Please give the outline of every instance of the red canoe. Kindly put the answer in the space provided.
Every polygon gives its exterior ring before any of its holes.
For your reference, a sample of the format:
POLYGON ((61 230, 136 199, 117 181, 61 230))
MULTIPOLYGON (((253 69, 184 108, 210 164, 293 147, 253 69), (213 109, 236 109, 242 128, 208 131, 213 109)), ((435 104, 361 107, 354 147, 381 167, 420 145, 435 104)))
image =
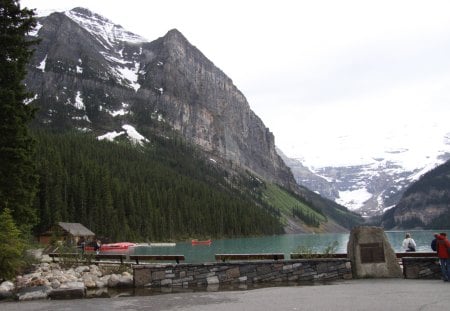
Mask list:
POLYGON ((191 242, 192 245, 211 245, 212 241, 211 239, 207 240, 200 241, 196 239, 193 239, 191 242))
MULTIPOLYGON (((128 249, 137 245, 136 243, 126 242, 119 242, 117 243, 112 243, 102 244, 100 247, 100 252, 122 252, 130 250, 128 249)), ((85 247, 85 251, 94 251, 94 247, 89 245, 85 247)))

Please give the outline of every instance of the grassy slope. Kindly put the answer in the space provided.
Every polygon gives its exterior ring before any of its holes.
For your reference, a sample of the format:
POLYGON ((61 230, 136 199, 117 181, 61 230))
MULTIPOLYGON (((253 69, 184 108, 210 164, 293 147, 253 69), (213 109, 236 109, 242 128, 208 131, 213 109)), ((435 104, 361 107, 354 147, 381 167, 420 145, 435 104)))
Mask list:
POLYGON ((300 208, 303 212, 312 214, 319 220, 321 224, 327 222, 327 218, 303 202, 296 198, 291 194, 274 184, 267 184, 265 191, 263 193, 263 198, 267 203, 276 208, 281 212, 281 221, 285 227, 287 231, 291 231, 287 228, 294 226, 298 226, 298 231, 304 231, 308 232, 313 231, 322 231, 322 225, 318 227, 314 227, 306 225, 297 218, 294 219, 292 216, 292 207, 300 208))

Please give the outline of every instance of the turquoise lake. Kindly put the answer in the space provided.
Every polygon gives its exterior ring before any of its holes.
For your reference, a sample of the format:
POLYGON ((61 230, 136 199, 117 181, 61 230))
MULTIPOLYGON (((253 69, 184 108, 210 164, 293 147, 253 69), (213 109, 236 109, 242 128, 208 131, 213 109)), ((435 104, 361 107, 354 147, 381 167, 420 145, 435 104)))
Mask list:
MULTIPOLYGON (((184 255, 187 263, 215 262, 214 254, 222 253, 285 253, 285 258, 289 258, 289 254, 297 251, 302 248, 309 249, 319 253, 323 251, 326 247, 336 241, 338 242, 336 253, 346 253, 349 233, 327 233, 325 234, 292 234, 245 238, 214 240, 210 246, 202 245, 192 246, 190 242, 177 242, 175 247, 137 247, 134 252, 136 254, 175 254, 184 255)), ((416 242, 417 246, 417 251, 421 252, 431 251, 430 245, 434 231, 386 231, 386 234, 392 246, 396 252, 402 252, 401 245, 406 232, 411 233, 412 237, 416 242)))

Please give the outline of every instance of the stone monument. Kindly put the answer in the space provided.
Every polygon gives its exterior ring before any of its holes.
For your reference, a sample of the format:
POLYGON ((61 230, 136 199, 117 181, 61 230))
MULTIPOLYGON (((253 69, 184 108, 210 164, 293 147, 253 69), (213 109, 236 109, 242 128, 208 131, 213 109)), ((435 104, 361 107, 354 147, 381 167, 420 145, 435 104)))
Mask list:
POLYGON ((398 278, 402 277, 402 272, 397 260, 396 255, 387 238, 387 237, 382 228, 376 227, 366 227, 363 226, 352 229, 347 247, 347 253, 352 265, 353 278, 398 278))

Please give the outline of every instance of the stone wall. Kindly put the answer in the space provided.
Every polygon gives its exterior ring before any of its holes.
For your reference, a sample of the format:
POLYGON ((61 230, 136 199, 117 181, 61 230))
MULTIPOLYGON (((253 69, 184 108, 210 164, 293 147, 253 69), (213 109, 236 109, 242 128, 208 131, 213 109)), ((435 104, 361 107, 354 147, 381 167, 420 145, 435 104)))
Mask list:
POLYGON ((405 278, 410 279, 441 279, 441 271, 438 258, 436 257, 419 257, 415 258, 411 257, 402 257, 403 269, 403 273, 405 278))
POLYGON ((189 287, 241 283, 246 284, 270 282, 303 282, 348 279, 352 279, 351 262, 347 259, 301 259, 297 260, 269 261, 258 261, 196 264, 160 264, 138 265, 134 267, 134 283, 136 287, 152 287, 175 286, 189 287))

